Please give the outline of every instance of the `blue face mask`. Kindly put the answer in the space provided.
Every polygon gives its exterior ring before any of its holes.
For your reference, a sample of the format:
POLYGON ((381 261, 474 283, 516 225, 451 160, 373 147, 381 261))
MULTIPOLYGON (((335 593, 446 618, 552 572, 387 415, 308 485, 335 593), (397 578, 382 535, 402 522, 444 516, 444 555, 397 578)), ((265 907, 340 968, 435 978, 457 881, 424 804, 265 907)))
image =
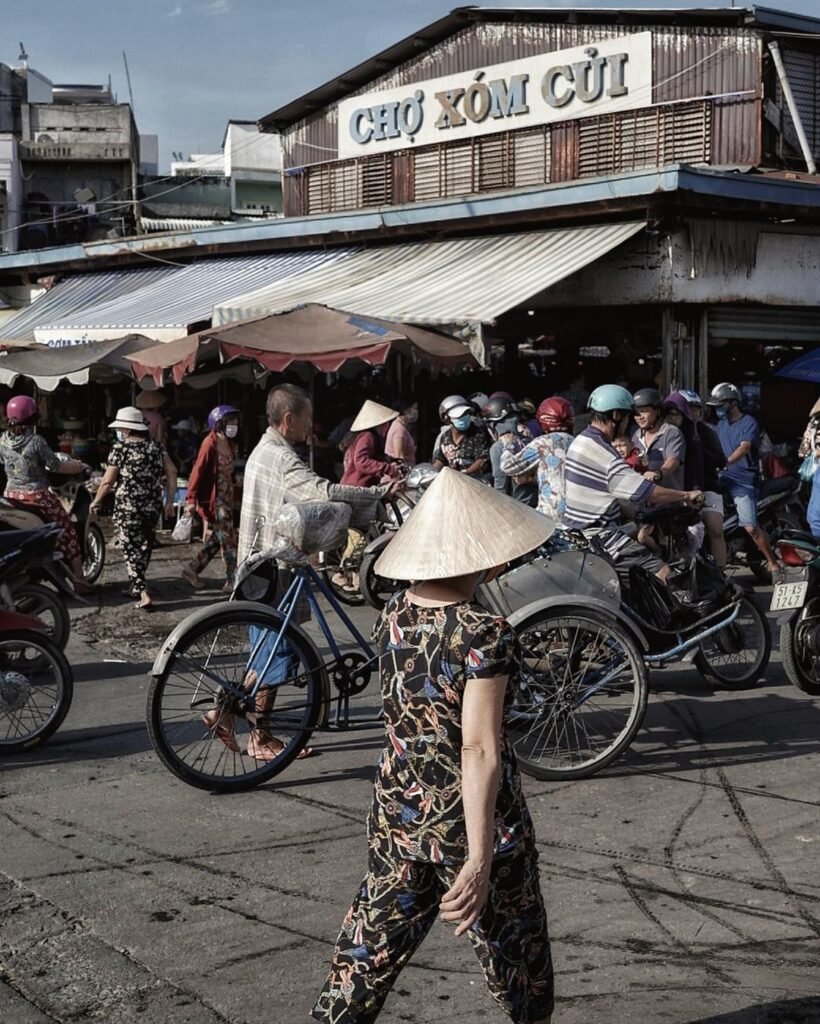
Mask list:
POLYGON ((728 406, 716 406, 715 409, 716 415, 718 419, 722 420, 728 418, 729 410, 728 406))
POLYGON ((464 432, 468 430, 472 424, 472 416, 466 415, 451 420, 452 426, 460 432, 464 432))

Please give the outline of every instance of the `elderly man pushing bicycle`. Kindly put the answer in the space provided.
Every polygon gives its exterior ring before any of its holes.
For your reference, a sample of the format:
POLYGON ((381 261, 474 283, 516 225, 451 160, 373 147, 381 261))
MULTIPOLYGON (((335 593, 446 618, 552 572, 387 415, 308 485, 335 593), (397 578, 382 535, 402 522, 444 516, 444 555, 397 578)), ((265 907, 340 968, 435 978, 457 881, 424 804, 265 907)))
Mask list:
MULTIPOLYGON (((265 550, 273 545, 275 523, 283 505, 320 501, 344 502, 352 507, 354 522, 368 523, 376 519, 379 500, 401 488, 401 483, 369 487, 346 486, 334 483, 320 477, 304 464, 292 446, 308 442, 312 427, 312 404, 308 393, 293 384, 283 384, 272 389, 267 398, 266 411, 269 426, 248 459, 245 469, 238 544, 238 563, 242 562, 253 550, 265 550)), ((269 761, 277 757, 283 746, 280 740, 260 728, 251 732, 247 753, 259 761, 269 761)), ((230 725, 215 711, 206 716, 206 722, 228 746, 236 743, 230 725)), ((277 603, 286 592, 291 580, 291 572, 279 568, 273 604, 277 603)), ((295 622, 304 622, 310 617, 309 605, 303 598, 296 610, 295 622)), ((257 703, 257 713, 264 713, 273 697, 272 691, 264 689, 257 703)), ((277 656, 286 672, 289 651, 282 650, 277 656)), ((307 747, 300 756, 308 756, 313 751, 307 747)))

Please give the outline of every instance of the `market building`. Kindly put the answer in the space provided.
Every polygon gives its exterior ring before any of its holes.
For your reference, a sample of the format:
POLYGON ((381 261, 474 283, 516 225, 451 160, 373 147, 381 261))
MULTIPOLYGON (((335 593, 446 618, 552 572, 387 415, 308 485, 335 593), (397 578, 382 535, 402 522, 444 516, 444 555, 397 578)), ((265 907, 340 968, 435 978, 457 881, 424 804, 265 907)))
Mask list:
POLYGON ((606 380, 706 388, 719 379, 738 380, 752 405, 760 399, 772 435, 792 436, 799 428, 816 389, 771 378, 777 366, 820 342, 820 191, 815 162, 820 153, 820 21, 763 8, 645 10, 460 8, 260 120, 261 129, 281 135, 283 218, 132 238, 0 258, 0 290, 51 278, 54 287, 7 324, 10 337, 61 346, 138 335, 167 344, 201 328, 275 314, 312 302, 367 316, 438 326, 456 336, 492 369, 492 379, 535 397, 572 387, 579 391, 606 380), (158 266, 158 255, 178 266, 158 266))

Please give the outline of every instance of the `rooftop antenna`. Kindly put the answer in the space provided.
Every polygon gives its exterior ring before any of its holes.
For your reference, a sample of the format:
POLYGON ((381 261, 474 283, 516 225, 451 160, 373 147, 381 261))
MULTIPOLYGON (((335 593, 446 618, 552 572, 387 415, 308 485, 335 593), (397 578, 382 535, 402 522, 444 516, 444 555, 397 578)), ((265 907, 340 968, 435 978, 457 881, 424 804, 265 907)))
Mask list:
POLYGON ((25 49, 23 42, 19 42, 20 49, 20 53, 18 58, 21 62, 26 63, 28 59, 28 55, 25 49))
POLYGON ((124 64, 131 108, 133 115, 134 113, 134 102, 132 89, 129 69, 128 65, 126 52, 123 49, 122 53, 124 64))

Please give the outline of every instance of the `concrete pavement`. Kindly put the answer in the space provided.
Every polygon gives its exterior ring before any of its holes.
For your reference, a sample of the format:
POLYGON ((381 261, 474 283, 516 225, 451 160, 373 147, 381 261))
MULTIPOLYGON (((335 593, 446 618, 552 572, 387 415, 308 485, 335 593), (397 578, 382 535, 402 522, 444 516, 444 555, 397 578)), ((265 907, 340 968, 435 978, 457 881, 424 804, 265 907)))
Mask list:
MULTIPOLYGON (((41 749, 0 762, 0 1023, 60 1022, 242 1024, 303 1022, 322 983, 336 931, 366 865, 364 820, 380 739, 373 733, 317 736, 320 756, 295 764, 272 783, 252 793, 222 798, 186 787, 166 772, 152 752, 144 724, 148 665, 158 636, 188 608, 217 594, 192 596, 178 578, 178 552, 161 548, 152 571, 170 608, 148 620, 106 591, 106 611, 78 610, 70 650, 76 676, 75 704, 61 730, 41 749)), ((525 781, 536 825, 557 970, 556 1024, 694 1024, 806 1024, 820 1020, 820 834, 817 778, 820 765, 820 708, 787 684, 776 652, 765 685, 743 692, 715 692, 692 670, 654 674, 649 713, 634 748, 614 768, 591 780, 562 784, 525 781)), ((456 940, 438 923, 398 982, 381 1018, 386 1024, 507 1020, 490 1001, 467 940, 456 940)))

